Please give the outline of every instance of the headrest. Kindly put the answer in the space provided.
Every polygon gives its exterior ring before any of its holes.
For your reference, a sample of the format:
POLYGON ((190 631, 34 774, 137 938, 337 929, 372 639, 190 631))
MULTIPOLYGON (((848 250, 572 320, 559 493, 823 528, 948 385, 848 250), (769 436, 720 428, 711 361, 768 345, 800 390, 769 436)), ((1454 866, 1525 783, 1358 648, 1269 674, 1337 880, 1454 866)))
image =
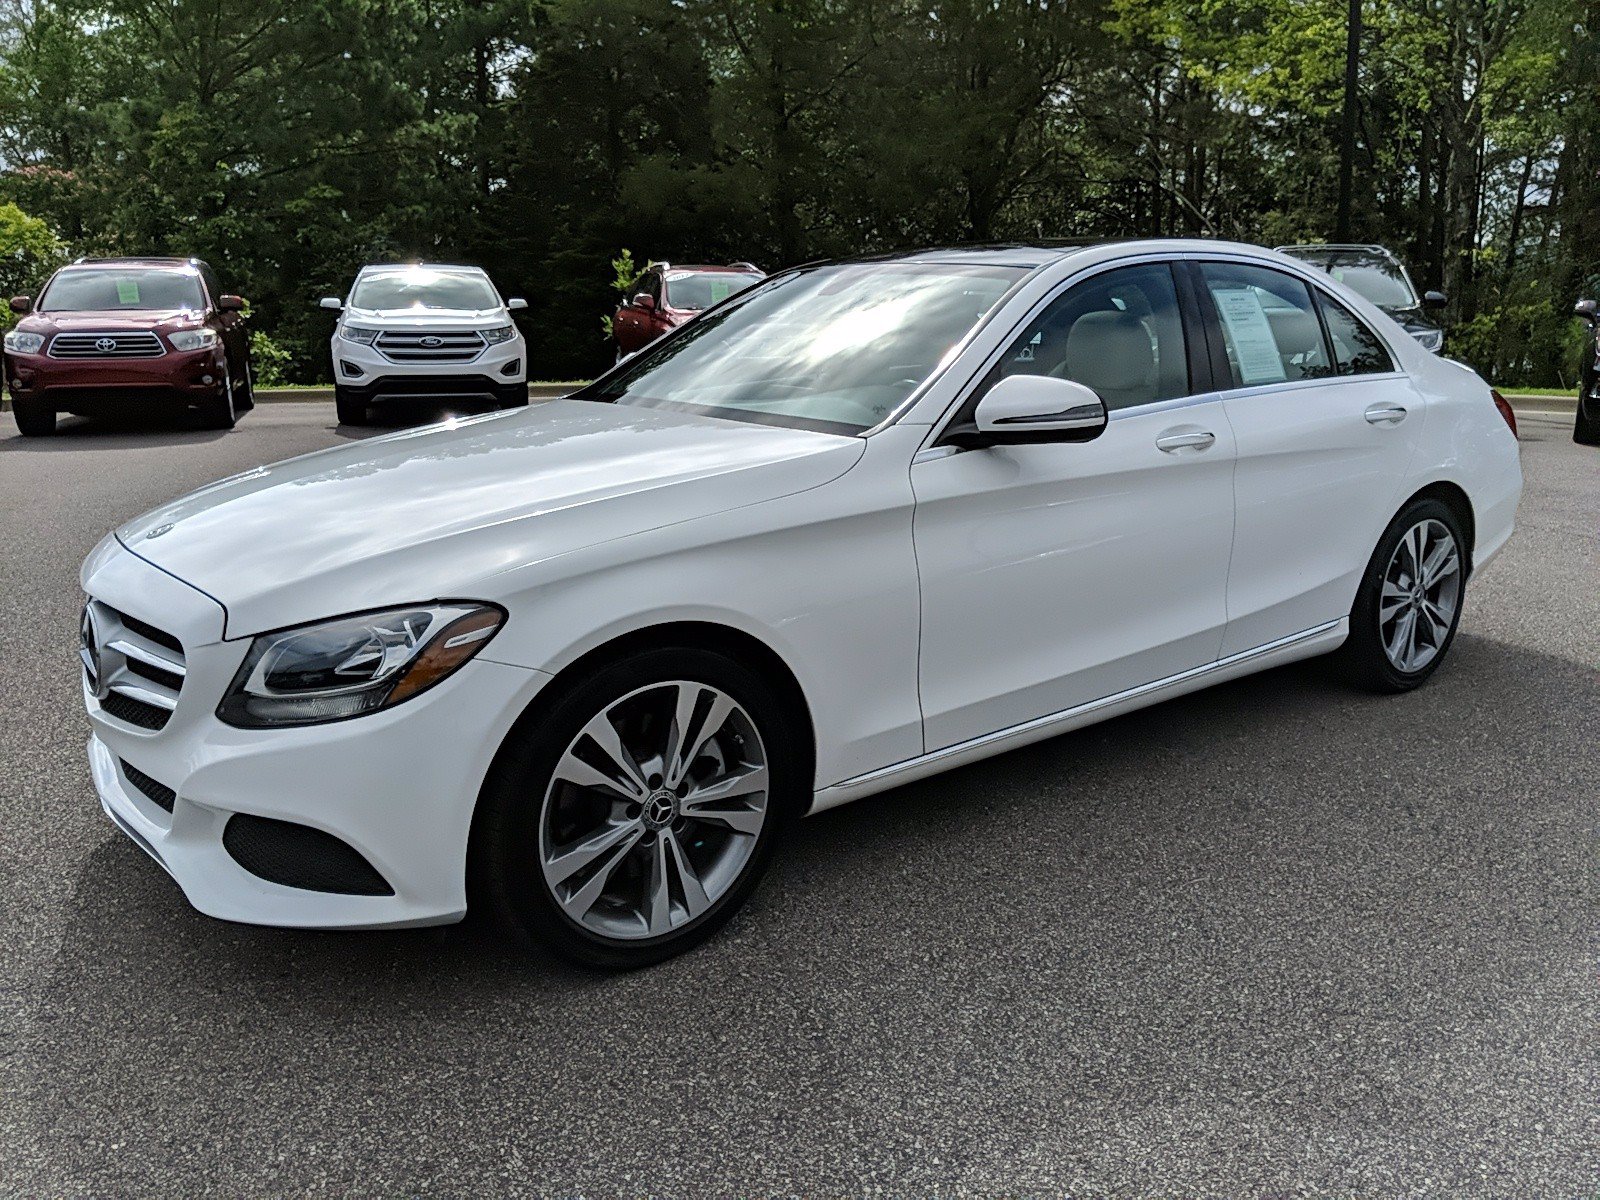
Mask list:
POLYGON ((1145 325, 1134 315, 1118 311, 1100 311, 1084 314, 1073 324, 1067 339, 1065 367, 1071 378, 1095 390, 1109 403, 1136 403, 1154 397, 1157 363, 1153 342, 1145 325))

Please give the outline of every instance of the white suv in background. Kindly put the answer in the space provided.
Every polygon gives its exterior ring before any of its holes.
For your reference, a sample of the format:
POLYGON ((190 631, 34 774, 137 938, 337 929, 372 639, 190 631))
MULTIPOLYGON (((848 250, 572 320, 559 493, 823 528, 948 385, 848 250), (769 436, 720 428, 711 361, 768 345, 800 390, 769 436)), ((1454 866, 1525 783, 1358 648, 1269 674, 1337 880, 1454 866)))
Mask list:
POLYGON ((359 272, 346 300, 324 296, 320 306, 341 312, 331 342, 338 420, 343 424, 366 424, 371 405, 400 400, 489 403, 500 409, 528 404, 526 345, 510 314, 527 306, 523 298, 503 299, 485 272, 477 267, 430 264, 368 265, 359 272))

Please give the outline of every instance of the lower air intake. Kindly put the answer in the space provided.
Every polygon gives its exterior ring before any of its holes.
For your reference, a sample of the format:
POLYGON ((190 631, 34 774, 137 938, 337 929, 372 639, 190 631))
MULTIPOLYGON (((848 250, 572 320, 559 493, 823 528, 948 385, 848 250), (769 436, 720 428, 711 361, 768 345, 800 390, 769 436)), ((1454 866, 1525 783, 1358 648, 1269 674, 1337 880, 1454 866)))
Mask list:
POLYGON ((304 825, 246 814, 233 814, 225 825, 222 842, 231 857, 245 870, 270 882, 299 889, 349 895, 394 895, 393 888, 359 852, 334 835, 304 825))

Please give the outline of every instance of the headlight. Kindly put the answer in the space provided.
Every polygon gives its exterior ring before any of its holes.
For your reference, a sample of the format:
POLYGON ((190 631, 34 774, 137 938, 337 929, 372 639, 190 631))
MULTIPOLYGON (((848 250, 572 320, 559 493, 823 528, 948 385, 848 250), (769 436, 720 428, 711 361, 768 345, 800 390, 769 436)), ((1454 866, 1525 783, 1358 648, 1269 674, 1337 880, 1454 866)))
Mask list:
POLYGON ((1413 337, 1424 349, 1437 354, 1442 348, 1444 341, 1444 331, 1436 329, 1415 330, 1413 337))
POLYGON ((35 354, 39 352, 45 340, 43 335, 35 333, 21 332, 13 330, 4 335, 4 346, 7 351, 24 354, 35 354))
POLYGON ((184 352, 214 348, 220 343, 219 333, 209 327, 175 332, 169 335, 169 339, 176 350, 184 352))
POLYGON ((480 331, 487 344, 493 345, 503 343, 511 340, 517 335, 514 325, 509 324, 504 326, 480 331))
POLYGON ((351 327, 347 325, 340 328, 340 336, 346 340, 366 345, 371 345, 381 330, 374 328, 351 327))
POLYGON ((257 636, 216 712, 225 723, 245 728, 307 725, 350 718, 401 703, 443 680, 468 661, 496 634, 505 616, 498 607, 463 602, 392 609, 303 626, 257 636))

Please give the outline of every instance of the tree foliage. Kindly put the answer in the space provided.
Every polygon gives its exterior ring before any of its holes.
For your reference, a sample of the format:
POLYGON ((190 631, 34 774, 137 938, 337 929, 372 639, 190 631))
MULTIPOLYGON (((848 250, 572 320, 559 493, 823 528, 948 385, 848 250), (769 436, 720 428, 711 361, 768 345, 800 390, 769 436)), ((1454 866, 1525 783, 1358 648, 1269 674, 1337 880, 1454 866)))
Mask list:
MULTIPOLYGON (((325 373, 327 320, 314 298, 343 289, 362 262, 400 258, 478 261, 531 306, 526 325, 538 374, 576 377, 605 364, 607 349, 593 331, 614 302, 612 261, 625 244, 646 260, 791 262, 918 243, 1017 238, 1205 234, 1269 243, 1331 237, 1337 186, 1345 0, 479 0, 26 0, 0 34, 0 193, 60 231, 77 253, 167 252, 205 255, 253 299, 257 322, 292 359, 283 370, 302 379, 325 373)), ((1356 236, 1396 248, 1422 283, 1451 293, 1452 348, 1507 382, 1569 382, 1575 343, 1569 307, 1600 272, 1600 0, 1365 0, 1354 202, 1356 236)))

